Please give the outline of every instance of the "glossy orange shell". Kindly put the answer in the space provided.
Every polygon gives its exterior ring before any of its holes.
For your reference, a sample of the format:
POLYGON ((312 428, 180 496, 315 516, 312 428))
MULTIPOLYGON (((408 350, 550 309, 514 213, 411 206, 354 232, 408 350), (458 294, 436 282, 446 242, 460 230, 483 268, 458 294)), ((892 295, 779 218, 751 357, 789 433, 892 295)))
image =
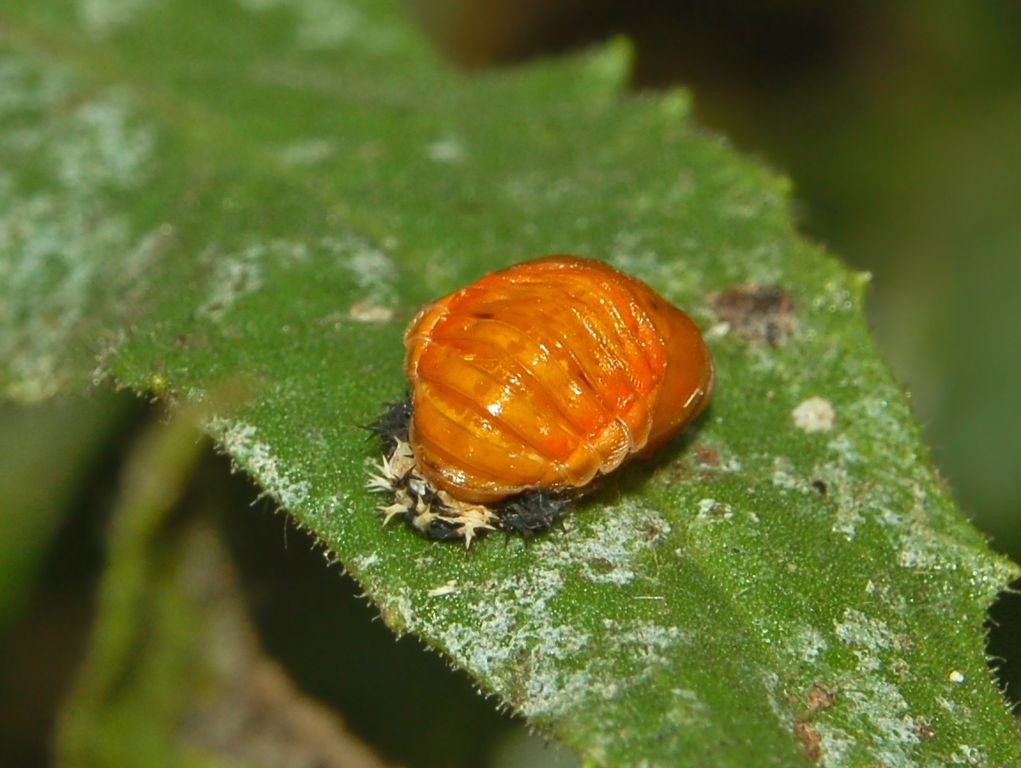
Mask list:
POLYGON ((713 386, 712 359, 695 325, 687 316, 640 281, 595 260, 559 255, 530 260, 491 274, 422 308, 405 332, 405 371, 412 388, 410 439, 418 470, 432 483, 461 501, 487 503, 527 490, 559 490, 587 485, 597 474, 610 472, 632 453, 652 450, 672 437, 704 408, 713 386))

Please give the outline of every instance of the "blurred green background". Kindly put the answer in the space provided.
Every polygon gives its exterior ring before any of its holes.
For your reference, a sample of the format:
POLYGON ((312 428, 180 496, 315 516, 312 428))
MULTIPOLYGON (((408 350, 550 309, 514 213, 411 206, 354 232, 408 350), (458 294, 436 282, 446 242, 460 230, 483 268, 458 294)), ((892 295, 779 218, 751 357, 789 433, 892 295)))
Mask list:
MULTIPOLYGON (((793 179, 798 225, 853 266, 874 274, 869 311, 879 344, 910 394, 934 457, 964 510, 1000 551, 1021 558, 1021 312, 1016 294, 1021 271, 1021 3, 926 1, 825 5, 806 0, 620 3, 609 0, 410 0, 409 11, 449 59, 464 67, 509 66, 625 34, 635 42, 635 90, 683 85, 691 89, 699 122, 793 179)), ((209 451, 187 498, 216 499, 220 523, 242 574, 248 605, 266 649, 287 668, 301 689, 340 710, 348 726, 391 762, 409 765, 535 765, 535 746, 517 725, 410 638, 395 642, 356 593, 357 588, 266 504, 249 505, 256 492, 209 451)), ((4 406, 0 416, 0 764, 43 765, 56 708, 84 646, 102 554, 103 533, 121 464, 141 423, 154 417, 147 405, 93 392, 84 399, 30 409, 4 406)), ((1015 702, 1021 689, 1021 597, 1007 595, 992 611, 990 651, 1015 702)), ((539 749, 542 759, 555 761, 556 753, 539 749)))

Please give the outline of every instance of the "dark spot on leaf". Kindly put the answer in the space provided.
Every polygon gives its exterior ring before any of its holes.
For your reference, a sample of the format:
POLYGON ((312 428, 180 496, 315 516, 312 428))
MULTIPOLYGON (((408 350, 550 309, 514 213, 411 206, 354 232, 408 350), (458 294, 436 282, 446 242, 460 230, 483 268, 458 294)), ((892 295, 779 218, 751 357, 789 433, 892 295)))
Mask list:
POLYGON ((660 538, 664 535, 664 531, 653 523, 650 521, 646 521, 641 528, 641 534, 643 539, 648 542, 653 542, 660 538))
POLYGON ((765 342, 773 346, 783 344, 794 329, 793 305, 789 295, 779 287, 760 284, 745 284, 731 287, 711 295, 709 301, 721 319, 738 335, 756 342, 765 342))
POLYGON ((826 482, 820 479, 816 479, 811 482, 811 487, 821 496, 825 498, 828 494, 828 487, 826 482))
POLYGON ((822 684, 818 682, 814 682, 806 692, 804 698, 808 713, 810 715, 827 708, 833 705, 836 699, 836 692, 822 684))
POLYGON ((929 740, 935 737, 936 733, 934 729, 921 717, 917 717, 914 722, 916 733, 924 740, 929 740))
POLYGON ((817 730, 809 723, 804 720, 799 719, 794 722, 794 731, 803 755, 813 763, 817 763, 822 757, 821 738, 817 730))
POLYGON ((603 573, 608 573, 613 571, 617 568, 612 562, 604 558, 593 558, 590 563, 596 571, 603 573))
POLYGON ((703 481, 711 481, 719 474, 719 454, 717 449, 696 444, 692 446, 685 456, 669 464, 667 471, 667 477, 670 483, 682 482, 694 476, 703 481))
POLYGON ((700 445, 695 445, 692 450, 692 454, 696 462, 703 467, 709 468, 713 468, 717 466, 719 462, 719 458, 717 449, 700 445))

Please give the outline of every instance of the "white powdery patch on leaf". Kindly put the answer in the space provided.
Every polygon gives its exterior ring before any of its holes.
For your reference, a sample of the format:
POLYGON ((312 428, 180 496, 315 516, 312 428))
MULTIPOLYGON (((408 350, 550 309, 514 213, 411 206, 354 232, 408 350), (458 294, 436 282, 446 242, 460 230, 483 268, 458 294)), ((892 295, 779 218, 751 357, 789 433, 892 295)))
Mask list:
MULTIPOLYGON (((434 637, 458 664, 471 671, 490 689, 515 693, 510 701, 522 715, 547 719, 579 711, 617 697, 648 678, 677 655, 673 645, 684 640, 680 629, 647 619, 604 619, 599 626, 583 626, 564 615, 560 606, 565 573, 579 572, 583 579, 617 588, 633 580, 640 569, 636 559, 671 530, 659 514, 642 508, 617 505, 592 532, 578 528, 560 536, 542 538, 528 544, 536 549, 541 567, 492 578, 476 586, 443 592, 443 600, 457 601, 459 620, 454 624, 429 622, 427 610, 414 613, 406 600, 387 601, 387 611, 397 611, 408 627, 434 637)), ((678 704, 686 712, 695 705, 686 699, 678 704)))
POLYGON ((282 148, 279 159, 286 165, 297 167, 315 166, 331 157, 335 153, 336 149, 333 143, 326 139, 307 139, 289 144, 282 148))
POLYGON ((102 293, 128 286, 154 254, 152 233, 135 236, 126 218, 107 209, 108 192, 134 189, 146 183, 156 134, 149 127, 140 125, 124 92, 104 91, 66 111, 58 108, 72 93, 62 71, 50 62, 31 67, 0 58, 0 85, 12 88, 0 98, 0 250, 5 256, 0 262, 0 359, 5 360, 8 393, 23 400, 38 400, 53 394, 64 382, 63 364, 76 337, 90 321, 102 293), (8 124, 19 125, 25 111, 41 113, 32 141, 26 143, 18 130, 7 131, 8 124), (31 181, 19 177, 20 160, 31 169, 31 181), (40 168, 47 183, 39 184, 40 168))
POLYGON ((76 7, 79 19, 86 32, 91 36, 101 38, 108 36, 134 20, 146 8, 155 4, 155 0, 78 0, 76 7))
POLYGON ((562 177, 558 179, 550 179, 549 174, 538 171, 523 171, 508 177, 502 189, 504 196, 512 203, 518 206, 524 211, 532 211, 541 209, 546 205, 557 205, 582 196, 586 190, 573 177, 562 177))
POLYGON ((696 728, 701 729, 712 724, 712 714, 706 704, 699 697, 696 691, 689 689, 674 688, 670 691, 673 698, 672 705, 665 716, 670 723, 678 728, 692 729, 696 728))
POLYGON ((263 284, 262 263, 269 253, 275 250, 271 245, 254 244, 238 250, 220 254, 213 248, 207 249, 200 257, 200 262, 210 270, 209 277, 210 288, 204 301, 197 308, 196 315, 216 321, 220 319, 230 311, 239 299, 260 289, 263 284))
POLYGON ((822 633, 815 626, 803 626, 794 631, 792 639, 783 646, 788 655, 794 663, 811 665, 815 663, 820 655, 828 649, 828 642, 822 633))
POLYGON ((893 648, 897 643, 897 636, 882 620, 867 617, 863 612, 852 608, 846 608, 841 621, 835 625, 835 632, 838 639, 852 648, 862 668, 872 672, 882 666, 878 653, 893 648))
POLYGON ((841 690, 841 701, 846 703, 846 714, 855 721, 853 732, 868 734, 872 742, 871 755, 883 764, 890 766, 913 766, 917 764, 914 758, 915 749, 921 742, 917 722, 922 713, 914 712, 899 689, 889 678, 889 670, 899 668, 908 669, 908 664, 902 653, 909 645, 909 639, 895 632, 882 620, 870 617, 857 609, 846 608, 840 621, 834 624, 835 636, 852 651, 859 663, 858 671, 841 690))
MULTIPOLYGON (((36 66, 18 55, 0 53, 0 120, 25 110, 45 110, 66 98, 70 90, 70 83, 64 73, 55 68, 36 66)), ((4 144, 10 140, 10 133, 6 131, 0 139, 4 144)))
POLYGON ((386 306, 369 301, 358 301, 351 305, 345 314, 346 318, 355 322, 372 324, 389 322, 394 319, 396 314, 394 309, 386 306))
MULTIPOLYGON (((478 677, 498 690, 522 690, 522 705, 538 711, 557 710, 570 703, 579 684, 578 680, 569 680, 558 671, 562 664, 549 662, 570 659, 588 646, 592 636, 579 628, 565 626, 557 620, 553 605, 563 586, 561 574, 552 567, 519 573, 510 578, 488 580, 478 587, 480 594, 465 602, 467 614, 465 621, 439 627, 441 642, 451 656, 478 677)), ((410 611, 406 618, 411 622, 417 618, 410 611)))
POLYGON ((6 256, 0 263, 0 358, 6 365, 10 379, 9 394, 26 401, 41 400, 55 393, 63 382, 61 364, 69 343, 85 317, 89 297, 102 270, 104 256, 130 247, 128 229, 122 218, 105 217, 92 226, 67 210, 61 197, 46 195, 22 198, 13 192, 9 177, 0 175, 0 252, 6 256))
POLYGON ((712 498, 703 498, 698 503, 698 511, 692 523, 693 527, 709 525, 729 521, 733 519, 734 513, 730 505, 725 503, 720 502, 712 498))
POLYGON ((972 766, 975 768, 982 768, 990 765, 986 752, 981 747, 975 747, 965 744, 959 744, 949 758, 950 764, 955 765, 972 766))
POLYGON ((645 620, 605 620, 600 628, 581 627, 564 619, 557 607, 564 582, 558 568, 546 563, 544 568, 490 580, 470 590, 443 590, 443 599, 457 601, 465 615, 460 622, 428 628, 421 626, 424 611, 416 613, 402 600, 388 601, 387 610, 397 610, 411 629, 438 631, 438 641, 458 664, 472 671, 488 688, 515 693, 510 702, 526 717, 557 718, 614 698, 646 679, 672 658, 672 646, 679 640, 680 630, 645 620))
POLYGON ((828 449, 834 459, 814 468, 813 475, 826 482, 829 495, 836 507, 831 529, 851 542, 860 527, 866 523, 883 527, 895 549, 896 562, 902 568, 924 574, 971 574, 968 583, 976 600, 988 602, 1015 577, 1015 569, 1008 560, 993 554, 973 540, 962 540, 955 529, 943 533, 936 522, 951 506, 937 491, 930 488, 929 466, 902 447, 914 444, 914 436, 909 427, 909 416, 904 408, 892 400, 877 396, 864 398, 847 406, 846 431, 830 440, 828 449), (876 434, 886 435, 886 440, 874 440, 876 434), (875 468, 863 472, 866 464, 875 468))
POLYGON ((836 414, 832 405, 828 400, 818 396, 814 396, 807 399, 798 404, 791 412, 792 419, 796 427, 808 433, 821 432, 827 432, 833 429, 836 414))
POLYGON ((580 564, 580 575, 587 580, 598 583, 628 584, 641 569, 639 558, 669 534, 672 528, 665 518, 657 512, 632 501, 622 501, 601 510, 599 524, 588 530, 576 529, 561 539, 536 542, 535 547, 542 547, 542 557, 553 566, 576 567, 580 564))
POLYGON ((351 558, 350 563, 351 569, 359 573, 365 572, 375 567, 381 562, 381 558, 377 552, 373 552, 363 556, 358 556, 351 558))
POLYGON ((448 136, 437 140, 429 144, 426 148, 426 156, 431 160, 438 163, 449 164, 456 164, 464 161, 467 154, 465 146, 463 142, 456 138, 448 136))
POLYGON ((815 722, 813 726, 820 739, 820 751, 824 758, 822 765, 829 766, 846 766, 847 753, 855 744, 855 739, 844 730, 825 722, 815 722))
POLYGON ((217 440, 223 450, 285 508, 290 510, 302 506, 309 498, 309 487, 307 481, 297 478, 293 471, 287 469, 273 453, 269 445, 258 438, 258 431, 253 425, 220 417, 212 417, 205 422, 204 429, 217 440))
POLYGON ((798 476, 798 471, 793 462, 788 458, 784 456, 774 456, 771 479, 773 485, 784 490, 806 492, 807 483, 804 479, 798 476))
POLYGON ((610 619, 604 619, 604 625, 611 635, 617 637, 620 644, 633 649, 635 654, 632 658, 637 660, 637 667, 644 670, 639 676, 642 680, 656 667, 669 663, 669 652, 672 647, 682 636, 681 630, 675 626, 665 626, 648 621, 638 622, 631 624, 610 619))
POLYGON ((255 294, 272 282, 273 276, 285 273, 320 256, 324 262, 338 265, 347 272, 359 290, 361 298, 345 311, 329 319, 334 320, 344 319, 359 322, 385 322, 393 317, 393 309, 388 305, 394 301, 395 291, 393 284, 395 267, 383 251, 352 235, 344 238, 326 237, 305 242, 278 238, 248 243, 236 248, 222 249, 214 243, 199 258, 209 275, 206 296, 197 309, 198 316, 218 321, 228 317, 233 308, 247 296, 255 294))
POLYGON ((897 562, 901 567, 916 572, 930 574, 951 572, 960 570, 971 575, 969 583, 977 600, 990 600, 1014 576, 1011 567, 1006 560, 992 558, 967 542, 961 541, 959 536, 939 532, 928 524, 930 516, 931 495, 918 485, 913 490, 913 504, 897 537, 899 547, 897 562))
POLYGON ((605 632, 594 635, 579 633, 572 627, 559 625, 553 636, 563 642, 557 650, 557 660, 561 663, 551 664, 545 658, 545 653, 535 655, 534 664, 530 664, 519 712, 527 717, 559 718, 572 711, 579 712, 622 695, 629 689, 640 685, 658 669, 668 664, 672 645, 679 640, 680 630, 675 627, 666 627, 650 622, 629 623, 606 620, 605 632), (579 655, 585 656, 585 662, 575 669, 564 662, 579 655), (599 654, 592 657, 590 646, 598 642, 599 654))
MULTIPOLYGON (((813 468, 812 475, 826 483, 828 496, 835 502, 831 530, 852 542, 859 528, 867 522, 881 525, 894 530, 903 528, 906 505, 913 505, 921 487, 929 483, 928 470, 921 462, 906 462, 902 446, 911 444, 913 439, 897 421, 897 416, 889 411, 889 401, 872 398, 867 398, 843 408, 846 413, 841 419, 843 431, 828 441, 826 448, 833 458, 813 468), (877 434, 885 435, 888 439, 875 440, 877 434), (876 451, 882 452, 882 456, 872 456, 876 451)), ((812 402, 821 398, 809 398, 796 408, 792 417, 806 432, 827 432, 833 427, 829 403, 812 402)))
POLYGON ((152 155, 155 143, 155 131, 138 124, 134 108, 125 92, 111 91, 99 99, 90 100, 79 106, 61 126, 60 139, 49 143, 59 179, 68 191, 82 195, 92 195, 108 186, 123 190, 138 188, 147 179, 148 161, 152 155))
POLYGON ((296 15, 295 35, 299 47, 309 50, 316 50, 340 47, 354 40, 360 32, 371 32, 373 28, 366 26, 359 10, 342 0, 238 0, 238 4, 247 11, 258 13, 277 10, 287 10, 296 15))
POLYGON ((1016 576, 1014 566, 1005 558, 994 558, 955 537, 937 532, 930 527, 916 522, 910 527, 909 532, 900 534, 898 564, 903 568, 925 574, 959 572, 969 574, 969 585, 976 600, 985 602, 992 601, 1016 576))
POLYGON ((860 480, 848 470, 843 462, 830 462, 815 468, 815 476, 826 483, 827 493, 835 503, 836 509, 831 526, 832 531, 842 536, 849 542, 854 539, 859 527, 865 523, 864 509, 868 498, 860 480))
POLYGON ((668 298, 694 294, 698 289, 696 282, 697 276, 683 260, 675 258, 661 259, 655 249, 645 244, 647 239, 643 233, 633 230, 617 232, 610 247, 609 261, 615 267, 626 273, 640 278, 668 298))
POLYGON ((351 236, 343 238, 326 238, 320 244, 349 274, 361 293, 358 302, 384 306, 392 305, 396 300, 395 280, 397 273, 395 264, 383 250, 360 238, 351 236))

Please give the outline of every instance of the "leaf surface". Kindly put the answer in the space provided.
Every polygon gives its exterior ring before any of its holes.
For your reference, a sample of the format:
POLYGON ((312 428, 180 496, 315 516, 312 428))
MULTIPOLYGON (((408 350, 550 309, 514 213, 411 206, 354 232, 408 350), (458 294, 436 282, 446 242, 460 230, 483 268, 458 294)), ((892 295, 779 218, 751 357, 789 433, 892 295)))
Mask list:
POLYGON ((594 764, 713 765, 1006 765, 1021 762, 1017 730, 985 667, 982 624, 989 602, 1017 573, 963 519, 930 465, 904 397, 874 349, 860 314, 865 280, 798 236, 790 220, 787 183, 693 126, 684 93, 639 97, 621 94, 629 62, 621 44, 564 60, 469 76, 449 70, 387 2, 157 0, 52 2, 11 1, 0 14, 0 379, 9 396, 34 401, 94 379, 211 409, 207 430, 242 468, 330 549, 361 582, 393 629, 416 633, 536 725, 548 729, 594 764), (420 304, 496 267, 561 250, 601 258, 644 279, 691 314, 707 332, 719 373, 713 404, 697 425, 650 463, 630 465, 572 511, 561 528, 529 542, 491 536, 470 550, 424 542, 402 527, 383 529, 364 484, 379 452, 360 427, 403 393, 401 331, 420 304))

